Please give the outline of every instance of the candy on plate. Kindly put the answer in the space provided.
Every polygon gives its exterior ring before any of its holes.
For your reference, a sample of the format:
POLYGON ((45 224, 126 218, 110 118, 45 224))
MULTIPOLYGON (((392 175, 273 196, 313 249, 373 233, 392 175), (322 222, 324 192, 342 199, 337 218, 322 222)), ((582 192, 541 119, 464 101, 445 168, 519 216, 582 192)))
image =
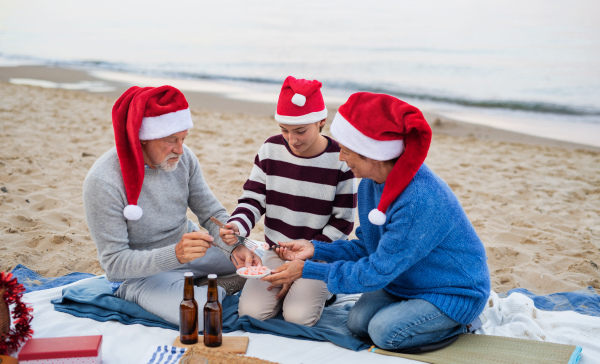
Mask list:
POLYGON ((270 274, 271 270, 268 267, 264 266, 252 266, 250 267, 244 267, 240 268, 236 271, 238 275, 239 275, 246 278, 261 278, 269 274, 270 274))

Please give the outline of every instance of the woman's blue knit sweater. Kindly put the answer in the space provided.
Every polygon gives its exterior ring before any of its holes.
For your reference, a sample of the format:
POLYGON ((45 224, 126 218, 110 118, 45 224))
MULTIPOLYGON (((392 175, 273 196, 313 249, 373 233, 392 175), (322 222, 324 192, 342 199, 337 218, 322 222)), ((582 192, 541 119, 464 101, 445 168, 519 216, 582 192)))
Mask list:
POLYGON ((360 224, 356 231, 357 240, 339 240, 332 243, 313 242, 315 249, 313 259, 328 262, 328 265, 310 260, 305 263, 302 277, 325 281, 331 293, 361 293, 383 289, 398 297, 412 299, 419 298, 429 301, 458 323, 470 324, 484 310, 490 291, 490 279, 484 247, 456 197, 447 184, 431 171, 425 164, 420 169, 406 189, 388 208, 386 223, 381 226, 374 225, 368 221, 368 213, 378 205, 384 186, 369 179, 362 179, 358 193, 358 208, 360 224))

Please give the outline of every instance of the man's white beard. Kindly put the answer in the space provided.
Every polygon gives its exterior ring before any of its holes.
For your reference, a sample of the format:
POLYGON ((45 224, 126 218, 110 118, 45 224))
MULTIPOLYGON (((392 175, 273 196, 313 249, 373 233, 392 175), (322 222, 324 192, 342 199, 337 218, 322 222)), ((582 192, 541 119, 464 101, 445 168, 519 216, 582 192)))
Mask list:
POLYGON ((179 159, 175 162, 169 162, 169 158, 180 158, 180 155, 174 153, 170 153, 172 154, 167 155, 163 162, 162 162, 154 167, 158 168, 160 170, 167 172, 171 172, 175 170, 176 169, 179 162, 179 159))

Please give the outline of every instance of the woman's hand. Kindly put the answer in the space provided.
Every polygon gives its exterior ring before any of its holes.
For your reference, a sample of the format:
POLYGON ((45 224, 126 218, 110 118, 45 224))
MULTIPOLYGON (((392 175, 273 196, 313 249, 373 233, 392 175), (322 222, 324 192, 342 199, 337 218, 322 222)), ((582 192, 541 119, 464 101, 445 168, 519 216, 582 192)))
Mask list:
POLYGON ((237 269, 242 267, 246 267, 262 265, 262 262, 260 258, 243 245, 236 247, 232 252, 232 256, 236 258, 232 260, 237 269))
POLYGON ((283 242, 279 242, 280 247, 275 248, 275 252, 281 259, 290 261, 299 259, 300 260, 304 260, 312 258, 314 254, 314 245, 310 241, 306 240, 293 240, 295 241, 283 242))
POLYGON ((304 260, 294 260, 286 263, 274 270, 272 270, 271 274, 261 278, 262 281, 266 281, 272 284, 272 285, 269 289, 277 285, 283 285, 287 284, 290 285, 296 280, 302 277, 302 273, 304 264, 304 260))

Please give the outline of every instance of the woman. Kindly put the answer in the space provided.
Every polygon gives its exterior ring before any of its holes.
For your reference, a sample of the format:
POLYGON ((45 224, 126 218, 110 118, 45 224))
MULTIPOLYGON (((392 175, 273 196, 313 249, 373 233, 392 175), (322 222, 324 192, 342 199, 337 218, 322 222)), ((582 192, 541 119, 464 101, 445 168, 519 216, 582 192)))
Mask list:
POLYGON ((484 309, 490 290, 490 279, 483 245, 451 189, 423 163, 431 142, 431 129, 418 109, 391 96, 371 93, 355 93, 340 108, 331 125, 331 133, 341 145, 340 160, 345 161, 357 177, 362 179, 358 192, 358 206, 360 226, 356 231, 357 239, 350 242, 339 240, 326 244, 316 241, 299 240, 283 243, 277 254, 291 261, 262 279, 274 285, 288 283, 300 278, 323 280, 331 293, 363 293, 349 314, 347 326, 355 335, 372 340, 379 348, 390 350, 404 350, 440 342, 467 331, 468 325, 475 321, 484 309))

